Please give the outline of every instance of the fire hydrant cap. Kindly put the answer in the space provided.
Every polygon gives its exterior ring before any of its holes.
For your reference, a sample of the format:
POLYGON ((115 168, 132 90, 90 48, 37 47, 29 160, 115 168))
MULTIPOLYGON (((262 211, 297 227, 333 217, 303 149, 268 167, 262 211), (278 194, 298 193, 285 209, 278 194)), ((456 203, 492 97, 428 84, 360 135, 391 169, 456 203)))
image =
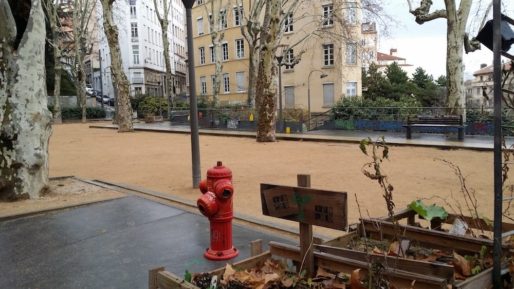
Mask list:
POLYGON ((197 205, 201 213, 207 217, 211 217, 215 215, 218 211, 219 209, 214 193, 210 192, 208 192, 204 194, 197 200, 197 205))
POLYGON ((232 171, 228 168, 224 166, 223 166, 221 161, 219 161, 218 160, 217 165, 218 166, 210 168, 207 172, 207 178, 214 178, 218 179, 223 178, 232 178, 232 171))

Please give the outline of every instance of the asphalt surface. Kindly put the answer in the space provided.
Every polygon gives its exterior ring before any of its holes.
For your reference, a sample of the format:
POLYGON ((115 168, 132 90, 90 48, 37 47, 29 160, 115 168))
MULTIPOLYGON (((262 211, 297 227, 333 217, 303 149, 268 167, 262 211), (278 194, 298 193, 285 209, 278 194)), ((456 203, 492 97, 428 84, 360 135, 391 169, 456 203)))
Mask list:
MULTIPOLYGON (((168 270, 182 277, 186 269, 192 272, 200 272, 225 266, 225 261, 214 262, 203 259, 203 252, 209 244, 209 221, 204 217, 135 196, 131 196, 95 204, 0 222, 0 288, 12 289, 23 288, 56 289, 63 288, 148 288, 148 270, 164 265, 168 270)), ((279 237, 233 225, 233 243, 240 253, 236 260, 249 257, 249 243, 256 239, 262 239, 265 245, 269 240, 290 242, 279 237)))

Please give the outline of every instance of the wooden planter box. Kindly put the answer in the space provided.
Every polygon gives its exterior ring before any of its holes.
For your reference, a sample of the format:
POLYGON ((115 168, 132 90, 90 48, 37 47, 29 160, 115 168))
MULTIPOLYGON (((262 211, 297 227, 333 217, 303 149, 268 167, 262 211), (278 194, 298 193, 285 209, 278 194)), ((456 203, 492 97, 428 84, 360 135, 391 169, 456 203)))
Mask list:
POLYGON ((144 122, 147 123, 161 122, 163 121, 163 117, 162 116, 146 115, 145 114, 144 122))

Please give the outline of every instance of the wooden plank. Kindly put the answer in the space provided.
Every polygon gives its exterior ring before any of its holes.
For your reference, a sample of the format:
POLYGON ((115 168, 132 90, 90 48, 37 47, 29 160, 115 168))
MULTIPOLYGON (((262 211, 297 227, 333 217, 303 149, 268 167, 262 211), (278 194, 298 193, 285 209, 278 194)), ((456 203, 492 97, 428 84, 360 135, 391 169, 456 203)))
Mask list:
MULTIPOLYGON (((253 257, 247 258, 238 262, 232 264, 232 267, 236 268, 239 270, 243 270, 253 268, 263 264, 267 259, 271 258, 271 254, 270 251, 267 251, 253 257)), ((225 267, 223 267, 209 272, 210 274, 217 275, 219 276, 223 274, 225 270, 225 267)))
POLYGON ((174 274, 170 272, 166 271, 161 271, 157 273, 157 285, 159 289, 199 289, 199 288, 184 280, 178 277, 174 274))
MULTIPOLYGON (((313 229, 312 225, 306 222, 300 221, 299 228, 300 238, 301 262, 299 271, 300 275, 304 269, 306 273, 306 276, 313 277, 315 269, 314 270, 313 241, 314 243, 313 234, 313 229)), ((309 188, 311 183, 310 175, 302 175, 298 174, 297 177, 297 186, 305 188, 309 188)))
POLYGON ((269 216, 280 218, 288 220, 307 223, 313 225, 340 230, 345 230, 347 224, 347 194, 344 192, 338 192, 306 188, 274 185, 270 184, 261 184, 261 201, 263 214, 269 216))
MULTIPOLYGON (((367 259, 358 260, 337 256, 322 252, 314 251, 315 263, 317 266, 340 272, 350 273, 354 270, 359 268, 367 270, 369 268, 369 264, 365 261, 367 259)), ((419 274, 391 268, 385 270, 384 275, 396 278, 393 283, 398 284, 409 284, 412 280, 416 279, 416 288, 446 288, 447 280, 442 278, 431 276, 427 276, 419 274)), ((269 245, 271 254, 274 256, 278 256, 300 262, 300 249, 296 246, 275 242, 270 242, 269 245)))
POLYGON ((457 282, 454 286, 455 289, 478 289, 476 288, 484 289, 491 288, 492 286, 492 272, 493 268, 490 268, 474 276, 470 277, 465 280, 461 282, 457 282))
POLYGON ((387 266, 401 270, 420 274, 442 278, 448 280, 453 280, 454 274, 454 267, 446 264, 412 260, 390 256, 376 255, 375 254, 369 255, 364 252, 361 252, 353 250, 322 245, 315 245, 315 249, 320 251, 342 257, 358 260, 367 260, 370 258, 374 261, 378 261, 383 264, 387 264, 387 266))
POLYGON ((251 257, 253 257, 262 253, 263 250, 262 245, 262 239, 256 239, 258 240, 251 241, 250 245, 251 249, 251 257))
POLYGON ((165 267, 159 267, 149 270, 148 289, 158 289, 157 284, 157 273, 165 270, 165 267))
MULTIPOLYGON (((472 238, 472 237, 452 235, 448 233, 439 231, 425 229, 413 226, 405 225, 399 225, 399 231, 402 232, 402 237, 419 242, 422 244, 428 245, 433 248, 454 249, 460 252, 480 252, 482 246, 486 246, 492 248, 493 244, 492 240, 472 238)), ((394 236, 395 224, 378 219, 361 219, 366 229, 367 233, 375 233, 379 232, 383 235, 394 236)))
POLYGON ((323 245, 335 247, 346 247, 350 241, 351 241, 358 236, 357 232, 352 232, 336 238, 323 243, 323 245))

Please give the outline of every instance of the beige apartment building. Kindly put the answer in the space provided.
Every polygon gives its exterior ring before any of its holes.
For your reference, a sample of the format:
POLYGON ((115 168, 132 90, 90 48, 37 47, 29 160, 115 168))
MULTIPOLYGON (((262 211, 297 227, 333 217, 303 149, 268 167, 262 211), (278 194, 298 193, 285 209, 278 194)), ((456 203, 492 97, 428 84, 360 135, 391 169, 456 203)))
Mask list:
MULTIPOLYGON (((321 1, 303 1, 293 15, 288 15, 284 27, 285 31, 276 56, 283 57, 281 69, 282 81, 282 102, 284 108, 298 108, 307 110, 309 102, 313 113, 327 111, 342 97, 361 96, 361 48, 360 44, 361 34, 361 13, 358 1, 319 0, 321 1), (301 56, 299 63, 292 67, 286 64, 301 56), (293 46, 283 55, 286 46, 293 46)), ((222 47, 223 67, 219 99, 221 104, 247 104, 248 71, 248 44, 241 33, 242 15, 248 12, 254 0, 242 0, 243 7, 239 9, 234 5, 235 1, 222 0, 223 14, 220 21, 225 29, 222 47)), ((212 96, 213 78, 215 65, 209 28, 210 0, 200 0, 192 9, 197 93, 208 98, 212 96)))

